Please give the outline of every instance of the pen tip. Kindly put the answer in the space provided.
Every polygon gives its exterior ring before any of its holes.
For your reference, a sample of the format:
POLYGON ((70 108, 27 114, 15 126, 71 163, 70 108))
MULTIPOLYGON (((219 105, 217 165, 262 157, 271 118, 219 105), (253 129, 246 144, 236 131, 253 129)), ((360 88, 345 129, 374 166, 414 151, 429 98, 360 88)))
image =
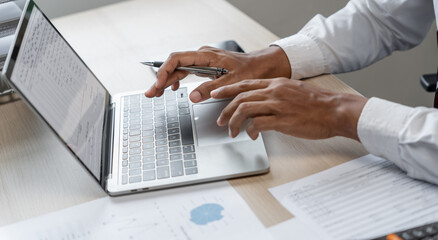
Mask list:
POLYGON ((153 65, 153 62, 140 62, 141 64, 151 66, 153 65))

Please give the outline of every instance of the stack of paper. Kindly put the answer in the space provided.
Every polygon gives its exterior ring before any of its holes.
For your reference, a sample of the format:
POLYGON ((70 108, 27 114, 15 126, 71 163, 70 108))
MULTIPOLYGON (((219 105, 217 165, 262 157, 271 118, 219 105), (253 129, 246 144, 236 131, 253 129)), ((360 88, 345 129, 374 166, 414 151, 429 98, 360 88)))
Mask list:
POLYGON ((271 189, 271 193, 296 217, 316 232, 323 239, 366 239, 425 224, 431 222, 438 221, 438 186, 413 179, 409 177, 391 162, 371 155, 360 158, 346 163, 314 175, 271 189))

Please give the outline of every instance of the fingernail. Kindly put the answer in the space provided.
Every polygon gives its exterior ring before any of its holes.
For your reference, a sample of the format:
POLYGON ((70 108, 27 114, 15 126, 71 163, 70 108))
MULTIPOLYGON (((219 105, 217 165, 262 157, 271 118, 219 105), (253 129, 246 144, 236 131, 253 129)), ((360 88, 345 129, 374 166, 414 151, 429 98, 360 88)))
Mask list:
POLYGON ((219 93, 221 89, 219 88, 217 89, 216 89, 210 92, 211 97, 213 97, 213 98, 217 97, 217 96, 219 93))
POLYGON ((190 95, 190 99, 194 102, 199 102, 201 99, 201 94, 197 91, 193 91, 190 95))
POLYGON ((218 126, 222 126, 222 121, 220 116, 217 120, 217 124, 218 126))
POLYGON ((233 138, 231 129, 229 129, 228 133, 231 138, 233 138))

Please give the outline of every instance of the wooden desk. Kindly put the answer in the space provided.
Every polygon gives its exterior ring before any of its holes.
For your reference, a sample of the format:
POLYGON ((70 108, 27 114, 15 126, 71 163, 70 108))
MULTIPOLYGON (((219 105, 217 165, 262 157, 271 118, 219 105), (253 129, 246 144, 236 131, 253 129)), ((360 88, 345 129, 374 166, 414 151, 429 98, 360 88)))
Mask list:
MULTIPOLYGON (((265 47, 279 38, 223 0, 197 0, 189 1, 167 0, 154 1, 142 0, 133 0, 57 19, 53 22, 112 94, 127 91, 148 88, 155 80, 154 75, 138 62, 172 51, 190 48, 204 44, 233 39, 237 41, 247 52, 265 47)), ((4 225, 99 198, 106 195, 97 184, 80 166, 54 135, 21 101, 0 106, 0 225, 4 225)), ((273 132, 268 132, 264 135, 271 166, 270 174, 233 180, 229 181, 247 202, 266 227, 279 223, 292 217, 269 193, 268 188, 307 176, 366 154, 364 148, 357 142, 342 138, 336 138, 319 141, 311 141, 299 139, 273 132)), ((327 75, 308 80, 316 85, 336 91, 355 92, 339 80, 333 76, 327 75)), ((194 77, 184 81, 195 81, 194 77)))

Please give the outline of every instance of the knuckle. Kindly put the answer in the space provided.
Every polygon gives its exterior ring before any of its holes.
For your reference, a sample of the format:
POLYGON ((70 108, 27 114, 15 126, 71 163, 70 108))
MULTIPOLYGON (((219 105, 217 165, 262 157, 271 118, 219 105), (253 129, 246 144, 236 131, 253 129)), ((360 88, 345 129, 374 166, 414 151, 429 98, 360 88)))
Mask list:
POLYGON ((247 112, 250 107, 250 104, 246 102, 242 102, 244 103, 240 103, 236 111, 239 115, 240 114, 247 112))

